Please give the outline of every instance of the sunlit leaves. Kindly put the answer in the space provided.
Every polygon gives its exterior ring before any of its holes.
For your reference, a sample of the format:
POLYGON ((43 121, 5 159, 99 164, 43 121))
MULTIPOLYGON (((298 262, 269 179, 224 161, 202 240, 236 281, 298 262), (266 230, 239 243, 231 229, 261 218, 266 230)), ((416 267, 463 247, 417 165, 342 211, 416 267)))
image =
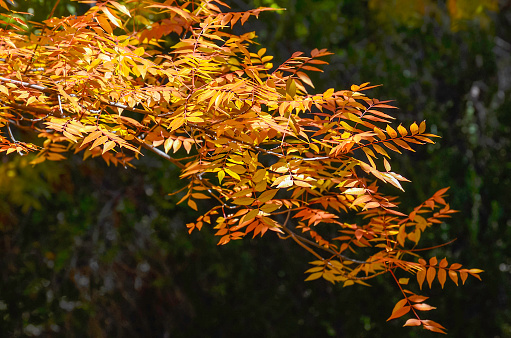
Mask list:
MULTIPOLYGON (((39 151, 33 165, 46 160, 61 161, 75 153, 82 153, 84 159, 100 157, 109 164, 132 165, 143 151, 152 153, 182 170, 179 179, 189 182, 178 201, 201 214, 195 221, 187 224, 188 232, 212 226, 221 246, 235 240, 273 233, 292 240, 316 258, 305 280, 321 279, 346 286, 361 284, 379 275, 400 270, 416 276, 420 288, 426 282, 431 288, 436 279, 443 288, 448 276, 457 286, 459 278, 463 284, 469 275, 479 278, 480 269, 464 269, 445 260, 415 258, 424 231, 442 222, 454 212, 444 199, 447 189, 440 190, 408 214, 400 211, 396 199, 381 192, 380 185, 387 184, 401 191, 407 179, 392 170, 392 156, 433 141, 424 121, 406 126, 394 122, 392 102, 367 97, 364 92, 374 87, 368 83, 354 84, 347 90, 329 89, 322 93, 309 94, 314 85, 308 73, 320 71, 328 51, 315 49, 308 54, 296 51, 282 65, 273 65, 266 49, 254 45, 254 32, 237 35, 226 29, 270 9, 264 8, 238 13, 223 13, 211 2, 198 0, 177 5, 173 2, 130 2, 126 5, 112 1, 99 4, 83 16, 48 20, 47 35, 25 35, 10 30, 0 45, 0 55, 15 55, 1 64, 0 153, 39 151), (41 141, 38 145, 17 140, 9 132, 11 127, 35 132, 41 141), (168 52, 159 45, 175 41, 168 52)), ((397 303, 389 319, 431 310, 433 306, 423 303, 426 298, 404 290, 405 298, 397 303)), ((418 317, 405 323, 441 333, 444 327, 418 317)), ((403 277, 395 280, 400 289, 414 279, 403 277)))
POLYGON ((417 273, 417 279, 420 287, 422 288, 423 282, 427 277, 428 284, 431 289, 435 276, 443 289, 447 275, 448 275, 453 282, 458 286, 458 274, 460 275, 463 283, 464 284, 468 274, 480 279, 479 274, 484 270, 476 269, 461 269, 461 264, 453 263, 449 268, 447 258, 443 258, 438 264, 436 257, 432 257, 429 261, 429 265, 424 259, 419 259, 420 269, 417 273))

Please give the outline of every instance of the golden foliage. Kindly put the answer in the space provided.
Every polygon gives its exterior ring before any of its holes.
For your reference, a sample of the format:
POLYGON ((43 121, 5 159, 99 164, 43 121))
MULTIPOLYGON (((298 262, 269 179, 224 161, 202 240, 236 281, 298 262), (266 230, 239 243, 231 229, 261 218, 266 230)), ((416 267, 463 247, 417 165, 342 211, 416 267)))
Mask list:
MULTIPOLYGON (((322 279, 347 286, 357 283, 367 285, 365 281, 385 273, 395 274, 396 268, 415 275, 420 287, 426 279, 430 288, 435 277, 443 287, 447 275, 458 285, 458 274, 464 284, 468 274, 478 277, 479 269, 461 269, 459 264, 448 265, 446 260, 415 260, 422 233, 454 212, 444 200, 447 189, 440 190, 408 215, 398 210, 396 198, 378 192, 379 184, 388 183, 401 190, 405 178, 391 169, 391 154, 412 151, 415 146, 433 142, 434 135, 427 133, 425 122, 394 126, 391 102, 368 97, 363 92, 373 87, 366 83, 351 86, 349 90, 330 89, 322 93, 308 93, 314 86, 307 72, 321 71, 327 51, 315 49, 308 55, 297 51, 282 65, 273 65, 265 48, 256 49, 254 32, 236 35, 228 29, 270 8, 261 8, 241 13, 220 11, 221 1, 199 0, 184 2, 171 0, 164 3, 151 1, 103 2, 92 8, 83 16, 52 18, 41 24, 39 34, 26 34, 20 24, 0 31, 0 99, 4 105, 0 112, 0 125, 4 134, 0 135, 0 153, 39 151, 34 163, 62 160, 74 153, 82 153, 84 158, 101 157, 108 163, 130 166, 145 148, 181 168, 181 178, 190 180, 181 202, 198 211, 197 200, 213 199, 218 203, 187 226, 190 232, 207 224, 213 226, 221 244, 251 236, 264 235, 270 230, 283 238, 290 238, 316 257, 306 280, 322 279), (42 141, 39 145, 14 140, 10 127, 35 132, 42 141), (345 214, 358 214, 362 220, 359 224, 345 223, 345 214), (159 46, 175 40, 169 53, 159 46), (324 230, 336 228, 336 236, 324 230), (352 258, 361 251, 365 258, 352 258)), ((394 308, 390 320, 411 312, 418 318, 407 321, 405 326, 422 326, 430 331, 443 332, 444 328, 435 322, 419 319, 417 312, 434 309, 422 301, 426 299, 400 287, 409 279, 395 279, 405 297, 394 308)))

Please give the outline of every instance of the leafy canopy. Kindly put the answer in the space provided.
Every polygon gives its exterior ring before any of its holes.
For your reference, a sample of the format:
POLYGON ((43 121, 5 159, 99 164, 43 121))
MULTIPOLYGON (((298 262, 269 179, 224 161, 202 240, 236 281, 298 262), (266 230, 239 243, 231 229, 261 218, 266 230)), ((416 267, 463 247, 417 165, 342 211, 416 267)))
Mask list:
POLYGON ((146 149, 181 169, 181 178, 189 180, 182 199, 191 208, 198 210, 197 200, 211 199, 210 208, 188 226, 190 232, 206 225, 215 228, 221 245, 248 236, 264 235, 269 230, 284 239, 291 239, 314 256, 306 280, 323 279, 346 286, 365 283, 370 279, 386 273, 392 275, 403 298, 395 305, 389 320, 412 313, 405 326, 419 326, 435 332, 444 332, 444 327, 434 321, 421 319, 419 312, 435 308, 423 302, 428 298, 403 288, 410 279, 397 276, 402 272, 415 276, 421 289, 425 279, 430 288, 435 278, 443 288, 448 276, 455 283, 464 282, 469 274, 478 278, 481 270, 464 268, 433 257, 427 261, 419 257, 419 245, 422 233, 454 212, 444 198, 447 189, 442 189, 408 214, 399 211, 397 199, 379 191, 380 184, 387 183, 399 189, 406 178, 392 171, 390 154, 412 151, 414 146, 433 142, 434 135, 427 133, 425 122, 392 126, 391 103, 368 97, 363 92, 373 87, 366 83, 352 86, 349 90, 330 89, 322 93, 308 93, 315 88, 307 72, 321 71, 327 51, 314 49, 309 55, 297 52, 281 65, 274 65, 265 48, 256 49, 254 33, 234 34, 232 28, 272 8, 261 8, 243 12, 221 12, 229 6, 219 1, 197 0, 187 2, 171 0, 161 3, 154 1, 108 1, 98 4, 82 16, 54 17, 30 27, 1 0, 0 5, 8 11, 3 16, 0 46, 0 128, 0 153, 37 154, 32 164, 64 160, 73 153, 82 153, 83 159, 100 157, 110 165, 130 166, 146 149))

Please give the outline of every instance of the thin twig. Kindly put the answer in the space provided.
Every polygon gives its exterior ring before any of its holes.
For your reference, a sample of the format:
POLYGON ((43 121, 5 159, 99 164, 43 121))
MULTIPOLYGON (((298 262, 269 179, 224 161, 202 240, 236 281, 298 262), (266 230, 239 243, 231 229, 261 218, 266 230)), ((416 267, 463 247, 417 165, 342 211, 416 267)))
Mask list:
POLYGON ((296 236, 299 240, 323 250, 328 252, 344 260, 350 261, 359 264, 370 264, 375 262, 373 262, 363 261, 354 259, 344 255, 336 252, 333 250, 320 245, 302 236, 295 233, 291 230, 288 228, 286 228, 288 233, 293 234, 293 236, 296 236))
POLYGON ((142 141, 139 141, 135 139, 137 143, 146 149, 171 162, 181 169, 185 169, 185 166, 176 159, 170 156, 164 152, 159 149, 152 146, 142 141))
POLYGON ((14 137, 10 127, 10 123, 8 123, 6 124, 9 135, 9 136, 13 142, 14 143, 18 143, 18 142, 14 137))

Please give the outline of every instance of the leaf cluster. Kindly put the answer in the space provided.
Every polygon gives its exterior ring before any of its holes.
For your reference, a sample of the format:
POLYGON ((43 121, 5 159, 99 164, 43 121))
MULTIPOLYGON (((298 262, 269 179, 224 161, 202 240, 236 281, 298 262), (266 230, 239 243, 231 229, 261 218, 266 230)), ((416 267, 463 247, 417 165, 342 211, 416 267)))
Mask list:
MULTIPOLYGON (((206 225, 214 228, 221 244, 251 236, 264 235, 270 230, 282 238, 290 238, 316 258, 306 280, 322 279, 347 286, 357 283, 366 285, 367 280, 399 269, 416 275, 420 287, 426 277, 430 286, 436 275, 443 287, 446 274, 457 284, 457 273, 464 282, 468 274, 478 277, 479 269, 462 269, 454 263, 449 269, 444 259, 436 268, 436 258, 415 262, 422 233, 454 212, 444 200, 446 189, 442 189, 408 214, 399 211, 397 199, 379 191, 380 185, 387 183, 401 190, 407 179, 392 170, 390 155, 435 141, 435 135, 426 132, 425 122, 393 126, 392 103, 368 97, 363 92, 374 87, 367 83, 352 86, 349 90, 329 89, 321 93, 308 93, 314 87, 308 72, 320 72, 328 51, 315 49, 308 55, 297 51, 281 65, 274 65, 265 48, 256 49, 254 32, 237 35, 228 30, 271 8, 261 8, 244 12, 221 12, 221 1, 198 0, 186 2, 127 1, 125 5, 115 1, 99 3, 82 16, 49 19, 42 23, 40 34, 26 34, 21 23, 0 31, 4 39, 0 43, 0 99, 4 107, 0 112, 0 126, 8 132, 0 137, 0 152, 23 154, 37 149, 38 155, 32 164, 63 160, 73 153, 81 153, 83 158, 100 157, 109 164, 131 166, 146 149, 181 169, 180 178, 189 181, 181 201, 198 211, 198 200, 212 199, 216 204, 187 226, 190 232, 206 225), (168 53, 160 44, 167 35, 179 38, 168 53), (27 142, 14 139, 11 127, 19 130, 27 142), (31 142, 29 133, 36 133, 41 142, 31 142)), ((397 304, 391 318, 396 318, 410 311, 431 309, 408 291, 401 289, 405 298, 397 304)), ((405 325, 421 325, 428 330, 442 332, 442 326, 418 317, 405 325)))

